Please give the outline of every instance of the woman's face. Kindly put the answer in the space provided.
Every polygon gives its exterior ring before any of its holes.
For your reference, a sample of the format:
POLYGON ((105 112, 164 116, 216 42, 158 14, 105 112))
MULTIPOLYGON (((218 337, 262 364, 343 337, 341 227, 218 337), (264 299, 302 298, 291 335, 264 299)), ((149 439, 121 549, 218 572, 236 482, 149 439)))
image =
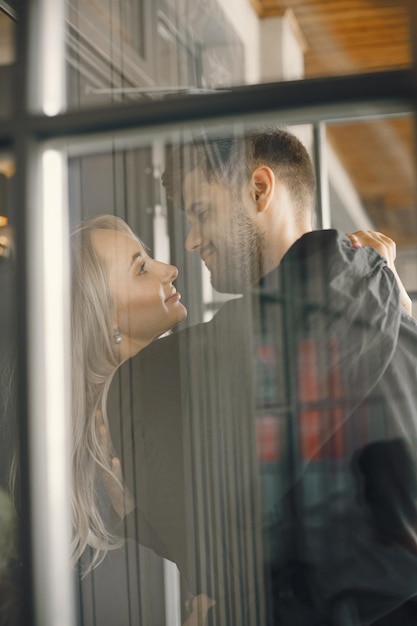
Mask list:
POLYGON ((114 328, 120 328, 122 339, 120 344, 121 358, 123 360, 135 354, 152 341, 184 319, 188 313, 180 301, 180 295, 172 284, 179 272, 176 267, 155 260, 149 257, 139 241, 125 233, 111 230, 97 230, 93 235, 93 244, 99 257, 106 262, 109 274, 109 286, 114 304, 113 320, 114 328))

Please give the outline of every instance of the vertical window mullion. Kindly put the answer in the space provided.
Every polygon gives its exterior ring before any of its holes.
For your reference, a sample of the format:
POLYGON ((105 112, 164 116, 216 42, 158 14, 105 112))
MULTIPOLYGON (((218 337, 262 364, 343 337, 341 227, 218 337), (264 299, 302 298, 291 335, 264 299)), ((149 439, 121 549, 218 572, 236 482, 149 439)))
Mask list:
POLYGON ((23 451, 28 454, 23 480, 29 483, 24 489, 29 492, 29 514, 25 522, 31 526, 23 530, 30 539, 31 584, 27 588, 33 608, 30 623, 45 626, 73 626, 75 622, 73 575, 71 563, 70 418, 70 398, 69 247, 67 172, 66 156, 60 148, 41 145, 31 127, 31 113, 40 113, 50 117, 65 110, 65 0, 35 0, 22 9, 21 20, 24 25, 19 34, 25 38, 20 44, 17 98, 22 97, 14 115, 19 129, 17 163, 19 225, 22 230, 19 252, 22 256, 21 272, 24 276, 25 294, 21 294, 20 301, 26 303, 22 321, 25 325, 26 346, 21 347, 20 358, 26 374, 22 373, 19 392, 27 393, 28 399, 22 417, 22 438, 27 438, 23 451))
POLYGON ((28 321, 29 411, 30 468, 31 472, 32 549, 35 598, 36 624, 70 626, 74 623, 74 601, 70 546, 71 538, 70 455, 69 445, 71 438, 70 430, 69 337, 69 235, 66 184, 67 180, 67 167, 65 157, 60 150, 38 147, 34 156, 33 166, 37 171, 40 184, 31 209, 27 214, 28 288, 29 317, 28 321))
POLYGON ((28 88, 27 109, 31 112, 41 112, 48 116, 54 116, 64 111, 66 107, 65 78, 65 0, 36 0, 29 3, 30 7, 27 14, 29 22, 28 34, 29 38, 27 49, 28 53, 28 65, 27 82, 28 88))
POLYGON ((314 163, 316 174, 317 185, 316 196, 316 222, 315 227, 319 229, 326 229, 331 227, 331 219, 329 195, 329 181, 327 164, 326 145, 326 122, 317 122, 313 124, 314 147, 314 163))

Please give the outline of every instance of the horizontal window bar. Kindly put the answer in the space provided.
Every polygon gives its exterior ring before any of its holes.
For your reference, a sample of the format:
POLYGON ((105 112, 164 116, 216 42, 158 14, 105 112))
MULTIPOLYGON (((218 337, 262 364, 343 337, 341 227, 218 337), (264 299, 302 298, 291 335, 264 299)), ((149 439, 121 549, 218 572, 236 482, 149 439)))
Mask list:
POLYGON ((351 76, 313 79, 247 86, 234 89, 230 91, 174 98, 157 101, 83 110, 65 113, 51 118, 35 115, 0 121, 0 143, 10 134, 26 132, 40 140, 94 133, 143 128, 149 126, 168 125, 199 121, 217 120, 231 117, 273 113, 279 120, 288 123, 302 123, 318 121, 342 121, 408 113, 414 111, 417 96, 414 70, 400 70, 351 76))

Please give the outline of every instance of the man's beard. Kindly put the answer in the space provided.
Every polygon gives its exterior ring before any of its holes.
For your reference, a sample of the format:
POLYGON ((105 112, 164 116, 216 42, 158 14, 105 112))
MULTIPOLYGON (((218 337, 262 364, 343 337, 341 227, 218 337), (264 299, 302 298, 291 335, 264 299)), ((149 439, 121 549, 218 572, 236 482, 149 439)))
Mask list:
POLYGON ((249 289, 258 282, 263 274, 263 255, 265 235, 261 229, 250 220, 243 209, 233 211, 234 219, 230 221, 230 231, 223 236, 223 240, 216 245, 216 251, 211 274, 211 284, 217 291, 227 293, 243 293, 249 289))

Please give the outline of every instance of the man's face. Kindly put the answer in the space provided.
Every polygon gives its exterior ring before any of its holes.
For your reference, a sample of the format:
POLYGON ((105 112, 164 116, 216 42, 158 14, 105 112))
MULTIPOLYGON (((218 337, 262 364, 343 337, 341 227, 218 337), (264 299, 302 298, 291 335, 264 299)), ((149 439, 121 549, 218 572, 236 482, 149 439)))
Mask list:
POLYGON ((256 224, 256 212, 250 201, 250 197, 245 190, 234 191, 219 182, 209 183, 200 169, 194 169, 185 176, 183 184, 183 194, 186 216, 190 224, 190 229, 185 244, 186 250, 198 252, 211 274, 211 281, 214 288, 220 292, 241 293, 258 281, 262 274, 262 254, 264 235, 256 224))

